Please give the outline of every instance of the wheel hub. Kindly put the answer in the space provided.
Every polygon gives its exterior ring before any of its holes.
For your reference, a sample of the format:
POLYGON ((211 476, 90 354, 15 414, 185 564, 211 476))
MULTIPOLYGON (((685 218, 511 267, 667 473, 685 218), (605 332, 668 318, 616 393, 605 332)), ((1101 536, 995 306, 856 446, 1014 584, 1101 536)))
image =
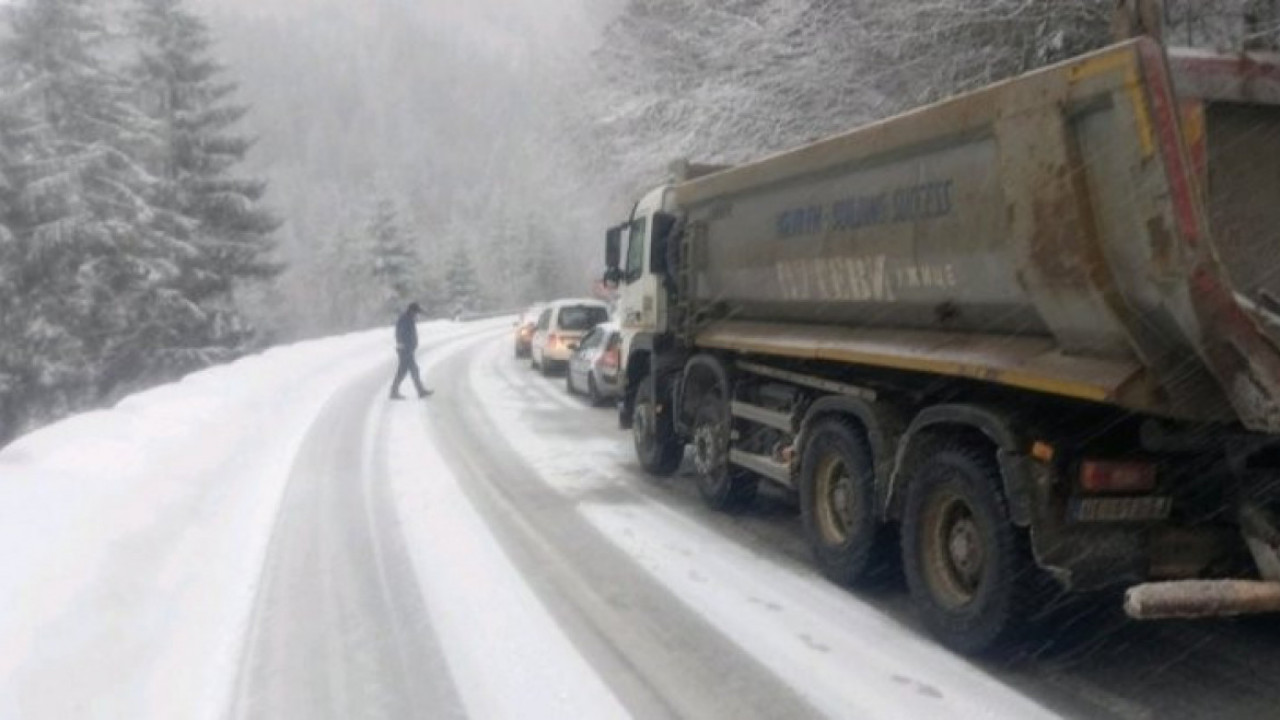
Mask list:
POLYGON ((956 521, 952 527, 948 541, 948 549, 952 564, 960 576, 969 584, 975 584, 981 571, 982 565, 982 548, 976 525, 971 518, 964 518, 956 521))
POLYGON ((955 493, 941 491, 927 503, 922 527, 924 563, 929 582, 941 603, 954 608, 963 607, 974 600, 982 584, 985 567, 986 546, 983 537, 981 527, 968 502, 955 493))
POLYGON ((693 446, 695 467, 701 475, 710 475, 720 464, 720 453, 717 429, 714 425, 701 425, 695 430, 693 446))
POLYGON ((837 545, 846 542, 854 526, 856 496, 852 479, 844 462, 835 454, 822 461, 818 471, 818 496, 820 503, 817 512, 821 533, 828 542, 837 545))

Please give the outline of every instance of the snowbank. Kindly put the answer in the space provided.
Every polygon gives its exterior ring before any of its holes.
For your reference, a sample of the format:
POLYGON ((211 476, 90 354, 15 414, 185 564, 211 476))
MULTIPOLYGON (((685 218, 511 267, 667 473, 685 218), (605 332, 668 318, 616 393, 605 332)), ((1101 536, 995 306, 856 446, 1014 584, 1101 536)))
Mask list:
MULTIPOLYGON (((338 389, 367 374, 390 371, 389 329, 379 330, 280 347, 125 399, 113 409, 76 416, 21 438, 0 453, 0 695, 0 717, 218 717, 223 712, 271 529, 293 457, 313 418, 338 389)), ((472 330, 442 321, 421 325, 425 343, 472 330)))

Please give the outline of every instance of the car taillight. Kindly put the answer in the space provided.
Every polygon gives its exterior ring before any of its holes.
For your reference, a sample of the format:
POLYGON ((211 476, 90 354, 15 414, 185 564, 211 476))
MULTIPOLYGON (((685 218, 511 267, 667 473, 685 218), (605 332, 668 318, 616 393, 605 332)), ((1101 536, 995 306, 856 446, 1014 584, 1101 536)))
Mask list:
POLYGON ((1079 476, 1081 489, 1086 492, 1099 493, 1131 493, 1152 491, 1156 486, 1157 474, 1155 465, 1151 463, 1087 460, 1081 463, 1079 476))
POLYGON ((559 344, 560 340, 557 334, 553 333, 549 333, 547 337, 547 341, 546 343, 547 347, 555 347, 559 344))
POLYGON ((620 366, 620 353, 619 349, 615 347, 606 351, 602 356, 601 363, 605 368, 616 369, 620 366))

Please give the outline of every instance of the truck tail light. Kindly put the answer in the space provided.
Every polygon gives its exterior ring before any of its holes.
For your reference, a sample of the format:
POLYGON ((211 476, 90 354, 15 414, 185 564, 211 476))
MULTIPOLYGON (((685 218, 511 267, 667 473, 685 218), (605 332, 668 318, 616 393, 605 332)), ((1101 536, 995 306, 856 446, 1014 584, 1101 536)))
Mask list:
POLYGON ((1156 467, 1153 463, 1086 460, 1080 466, 1080 484, 1082 491, 1094 493, 1133 493, 1146 492, 1156 489, 1156 467))

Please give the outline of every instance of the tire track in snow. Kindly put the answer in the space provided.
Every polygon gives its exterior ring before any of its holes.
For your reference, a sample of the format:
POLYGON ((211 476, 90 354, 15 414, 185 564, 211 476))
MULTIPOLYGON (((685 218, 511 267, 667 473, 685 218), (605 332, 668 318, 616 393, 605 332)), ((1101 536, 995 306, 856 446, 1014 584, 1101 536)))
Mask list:
MULTIPOLYGON (((392 365, 384 362, 334 396, 319 414, 296 459, 270 543, 229 716, 235 718, 447 718, 463 716, 443 655, 430 628, 422 597, 387 487, 385 386, 392 365)), ((424 345, 424 352, 437 352, 476 333, 472 332, 424 345)))
POLYGON ((510 447, 503 428, 490 423, 477 402, 512 402, 545 421, 566 418, 564 411, 582 407, 569 397, 555 403, 543 393, 554 391, 548 382, 532 377, 533 395, 518 390, 516 400, 476 395, 469 371, 506 374, 481 350, 498 346, 498 341, 478 342, 444 363, 440 373, 456 379, 432 406, 448 423, 431 423, 437 442, 475 510, 479 512, 511 560, 583 655, 635 717, 739 718, 744 717, 818 718, 816 710, 672 595, 583 519, 577 510, 578 500, 553 491, 510 447), (563 406, 548 415, 547 404, 563 406))
MULTIPOLYGON (((763 558, 759 552, 722 537, 691 513, 648 498, 648 483, 617 475, 622 468, 609 448, 630 450, 625 433, 600 434, 592 415, 560 417, 551 422, 539 412, 526 412, 504 395, 516 380, 492 345, 479 351, 467 385, 481 411, 466 415, 474 435, 503 436, 509 447, 518 448, 524 475, 573 506, 577 522, 588 526, 593 542, 623 550, 627 564, 667 590, 670 609, 649 621, 659 623, 692 611, 734 648, 720 653, 712 664, 725 664, 730 658, 761 663, 772 687, 789 687, 831 717, 967 716, 1002 717, 1049 716, 1053 714, 959 658, 805 569, 799 571, 763 558)), ((540 393, 553 390, 535 377, 530 383, 540 393)), ((746 711, 747 716, 773 716, 757 707, 746 711)))

